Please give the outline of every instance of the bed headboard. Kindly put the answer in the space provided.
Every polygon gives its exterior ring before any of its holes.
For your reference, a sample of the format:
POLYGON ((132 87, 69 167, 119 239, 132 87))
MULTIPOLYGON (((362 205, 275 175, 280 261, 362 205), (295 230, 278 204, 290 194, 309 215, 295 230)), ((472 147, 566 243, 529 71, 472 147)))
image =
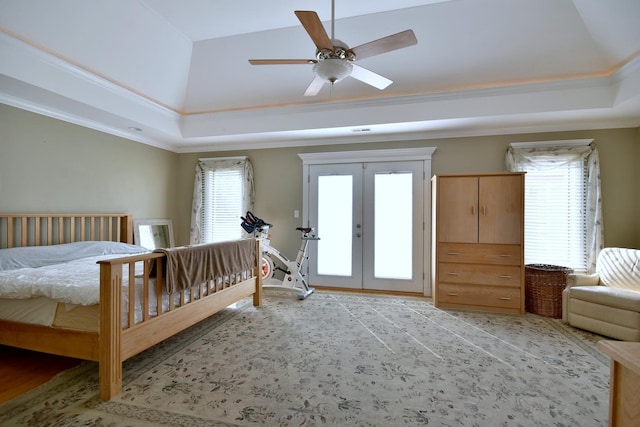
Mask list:
POLYGON ((5 248, 28 246, 43 246, 81 241, 98 240, 116 241, 128 243, 133 243, 133 217, 129 214, 34 214, 0 213, 0 249, 5 248))

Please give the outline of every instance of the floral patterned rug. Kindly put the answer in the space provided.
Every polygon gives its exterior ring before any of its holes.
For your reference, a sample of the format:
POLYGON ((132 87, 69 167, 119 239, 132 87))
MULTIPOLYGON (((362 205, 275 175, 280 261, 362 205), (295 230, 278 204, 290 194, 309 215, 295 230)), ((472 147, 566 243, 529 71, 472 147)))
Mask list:
POLYGON ((566 326, 561 321, 531 314, 520 316, 439 310, 428 299, 325 292, 316 292, 303 302, 290 295, 267 292, 263 306, 255 309, 247 299, 125 362, 123 394, 106 403, 97 399, 97 364, 89 362, 62 374, 37 389, 0 406, 0 426, 249 426, 253 425, 294 426, 606 426, 608 417, 609 359, 594 347, 601 337, 566 326))

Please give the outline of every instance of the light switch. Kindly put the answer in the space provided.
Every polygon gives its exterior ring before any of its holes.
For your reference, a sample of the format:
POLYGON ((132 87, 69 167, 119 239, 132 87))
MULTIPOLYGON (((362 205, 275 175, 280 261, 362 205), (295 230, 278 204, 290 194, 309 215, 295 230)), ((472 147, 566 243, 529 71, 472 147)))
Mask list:
POLYGON ((294 218, 299 218, 299 210, 294 210, 294 218))

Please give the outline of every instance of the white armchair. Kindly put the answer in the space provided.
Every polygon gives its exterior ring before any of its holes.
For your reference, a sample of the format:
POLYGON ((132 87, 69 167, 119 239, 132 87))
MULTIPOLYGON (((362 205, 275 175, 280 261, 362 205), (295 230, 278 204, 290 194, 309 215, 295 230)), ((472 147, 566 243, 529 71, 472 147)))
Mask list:
POLYGON ((563 292, 563 321, 575 327, 587 330, 605 336, 626 341, 640 341, 640 250, 621 248, 605 248, 598 255, 595 274, 589 275, 574 273, 567 276, 567 286, 563 292))

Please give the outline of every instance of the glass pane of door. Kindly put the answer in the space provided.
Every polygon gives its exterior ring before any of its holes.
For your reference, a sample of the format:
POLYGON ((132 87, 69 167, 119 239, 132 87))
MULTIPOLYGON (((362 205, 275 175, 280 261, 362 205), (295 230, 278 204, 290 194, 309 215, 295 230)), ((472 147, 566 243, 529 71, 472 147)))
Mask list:
POLYGON ((403 172, 391 174, 387 173, 378 173, 374 175, 374 216, 375 220, 374 231, 375 240, 374 245, 374 278, 411 280, 413 274, 412 265, 413 228, 412 226, 413 206, 412 173, 403 172))
POLYGON ((351 260, 352 248, 351 232, 352 228, 352 219, 353 179, 351 175, 318 176, 318 229, 322 231, 321 240, 318 241, 317 264, 317 275, 351 276, 353 268, 351 260))

